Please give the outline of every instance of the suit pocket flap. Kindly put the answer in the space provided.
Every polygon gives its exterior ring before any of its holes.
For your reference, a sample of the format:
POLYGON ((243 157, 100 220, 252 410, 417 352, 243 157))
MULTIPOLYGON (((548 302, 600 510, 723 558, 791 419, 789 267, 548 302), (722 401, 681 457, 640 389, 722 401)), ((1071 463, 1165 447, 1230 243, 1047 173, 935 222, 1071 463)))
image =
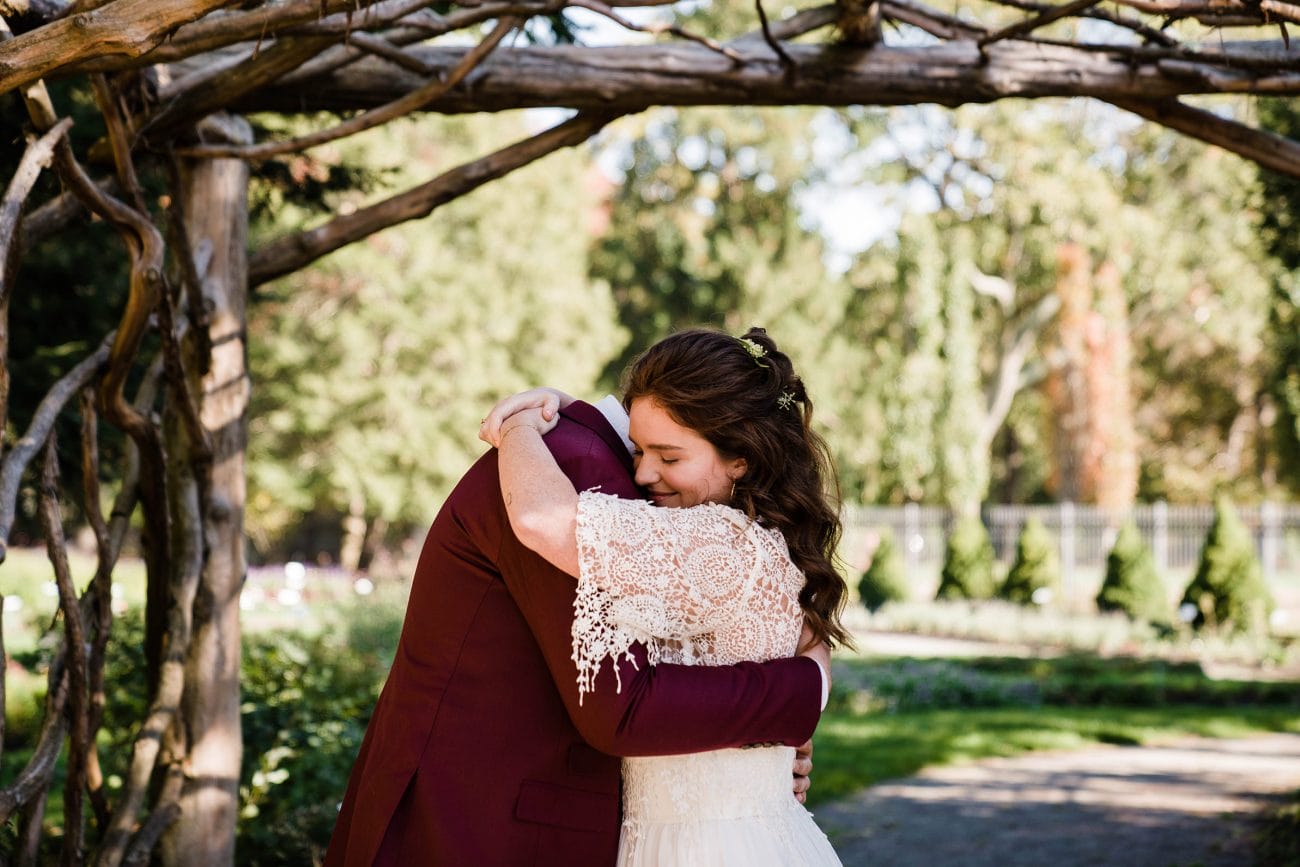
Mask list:
POLYGON ((596 832, 611 832, 617 829, 619 820, 617 796, 579 790, 544 782, 525 780, 521 785, 515 813, 517 819, 574 830, 596 832))

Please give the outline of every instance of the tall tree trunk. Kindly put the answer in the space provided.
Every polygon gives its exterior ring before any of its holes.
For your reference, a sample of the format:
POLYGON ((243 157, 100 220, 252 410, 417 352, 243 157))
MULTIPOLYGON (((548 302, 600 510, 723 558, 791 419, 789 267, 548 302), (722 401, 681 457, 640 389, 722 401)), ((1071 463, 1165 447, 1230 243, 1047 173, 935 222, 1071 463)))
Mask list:
POLYGON ((1053 370, 1046 383, 1047 394, 1052 408, 1051 418, 1054 461, 1049 486, 1057 499, 1070 502, 1082 502, 1084 498, 1085 462, 1088 443, 1087 346, 1086 336, 1092 309, 1091 258, 1087 250, 1074 243, 1065 243, 1058 248, 1056 293, 1062 302, 1056 324, 1056 351, 1061 355, 1061 363, 1053 370))
POLYGON ((1096 359, 1090 369, 1094 374, 1090 387, 1095 412, 1093 424, 1093 448, 1100 452, 1096 458, 1096 475, 1092 482, 1093 500, 1098 506, 1118 512, 1129 510, 1135 502, 1139 479, 1139 462, 1131 390, 1132 354, 1127 301, 1120 271, 1112 262, 1103 262, 1094 275, 1096 290, 1098 344, 1093 350, 1096 359))
MULTIPOLYGON (((194 607, 193 636, 187 660, 185 694, 181 715, 189 747, 180 817, 162 841, 162 862, 169 867, 202 867, 233 864, 242 741, 239 710, 240 630, 238 599, 246 569, 243 523, 245 500, 245 455, 249 385, 246 367, 247 221, 248 166, 241 160, 216 159, 186 165, 182 185, 182 211, 189 248, 195 252, 207 317, 192 312, 186 355, 193 359, 196 345, 212 347, 208 368, 191 367, 192 393, 198 397, 200 418, 212 448, 209 484, 201 485, 204 559, 201 583, 194 607)), ((213 116, 201 124, 204 140, 251 141, 251 129, 241 117, 213 116)))

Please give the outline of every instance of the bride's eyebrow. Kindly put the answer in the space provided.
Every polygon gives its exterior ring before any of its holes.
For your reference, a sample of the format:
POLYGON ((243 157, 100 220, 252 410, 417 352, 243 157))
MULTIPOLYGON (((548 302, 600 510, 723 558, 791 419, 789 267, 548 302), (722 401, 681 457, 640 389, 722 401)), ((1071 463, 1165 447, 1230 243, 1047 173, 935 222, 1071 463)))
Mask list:
POLYGON ((629 439, 631 439, 635 447, 641 451, 649 450, 662 451, 677 451, 684 450, 682 446, 667 444, 656 444, 654 443, 642 445, 633 437, 629 435, 629 439))

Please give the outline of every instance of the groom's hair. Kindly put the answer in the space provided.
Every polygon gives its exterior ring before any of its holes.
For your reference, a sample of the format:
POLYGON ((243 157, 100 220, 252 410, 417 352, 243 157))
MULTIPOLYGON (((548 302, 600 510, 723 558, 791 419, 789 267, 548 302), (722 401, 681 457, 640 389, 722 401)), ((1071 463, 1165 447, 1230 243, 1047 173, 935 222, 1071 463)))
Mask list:
POLYGON ((839 620, 847 597, 847 585, 833 563, 842 529, 838 514, 839 488, 825 441, 812 429, 813 404, 792 363, 762 328, 752 328, 740 339, 713 329, 696 328, 675 333, 653 345, 634 360, 623 375, 623 401, 628 410, 637 398, 650 398, 677 422, 706 438, 726 460, 742 457, 748 466, 736 483, 731 505, 783 533, 793 562, 806 576, 799 600, 815 636, 835 644, 851 643, 839 620))

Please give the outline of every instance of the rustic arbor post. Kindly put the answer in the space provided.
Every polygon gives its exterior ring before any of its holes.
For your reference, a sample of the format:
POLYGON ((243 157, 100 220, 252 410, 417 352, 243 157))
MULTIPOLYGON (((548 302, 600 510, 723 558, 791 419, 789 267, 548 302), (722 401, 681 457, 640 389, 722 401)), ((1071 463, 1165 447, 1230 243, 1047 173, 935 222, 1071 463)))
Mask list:
MULTIPOLYGON (((240 645, 239 594, 246 570, 243 524, 246 488, 245 457, 249 380, 246 368, 247 218, 248 163, 236 159, 188 160, 181 170, 180 201, 186 251, 195 266, 187 279, 197 279, 198 297, 190 292, 192 320, 181 344, 203 434, 199 449, 180 429, 186 408, 171 413, 174 444, 184 439, 197 481, 191 502, 199 508, 180 509, 177 525, 202 522, 190 536, 198 547, 177 546, 177 570, 197 568, 200 574, 193 610, 193 631, 186 661, 184 698, 178 723, 188 747, 179 817, 162 841, 161 852, 164 864, 197 867, 233 864, 242 740, 240 725, 240 645)), ((241 117, 213 115, 199 126, 205 141, 251 142, 251 128, 241 117)), ((181 732, 173 732, 172 743, 183 744, 181 732)))

